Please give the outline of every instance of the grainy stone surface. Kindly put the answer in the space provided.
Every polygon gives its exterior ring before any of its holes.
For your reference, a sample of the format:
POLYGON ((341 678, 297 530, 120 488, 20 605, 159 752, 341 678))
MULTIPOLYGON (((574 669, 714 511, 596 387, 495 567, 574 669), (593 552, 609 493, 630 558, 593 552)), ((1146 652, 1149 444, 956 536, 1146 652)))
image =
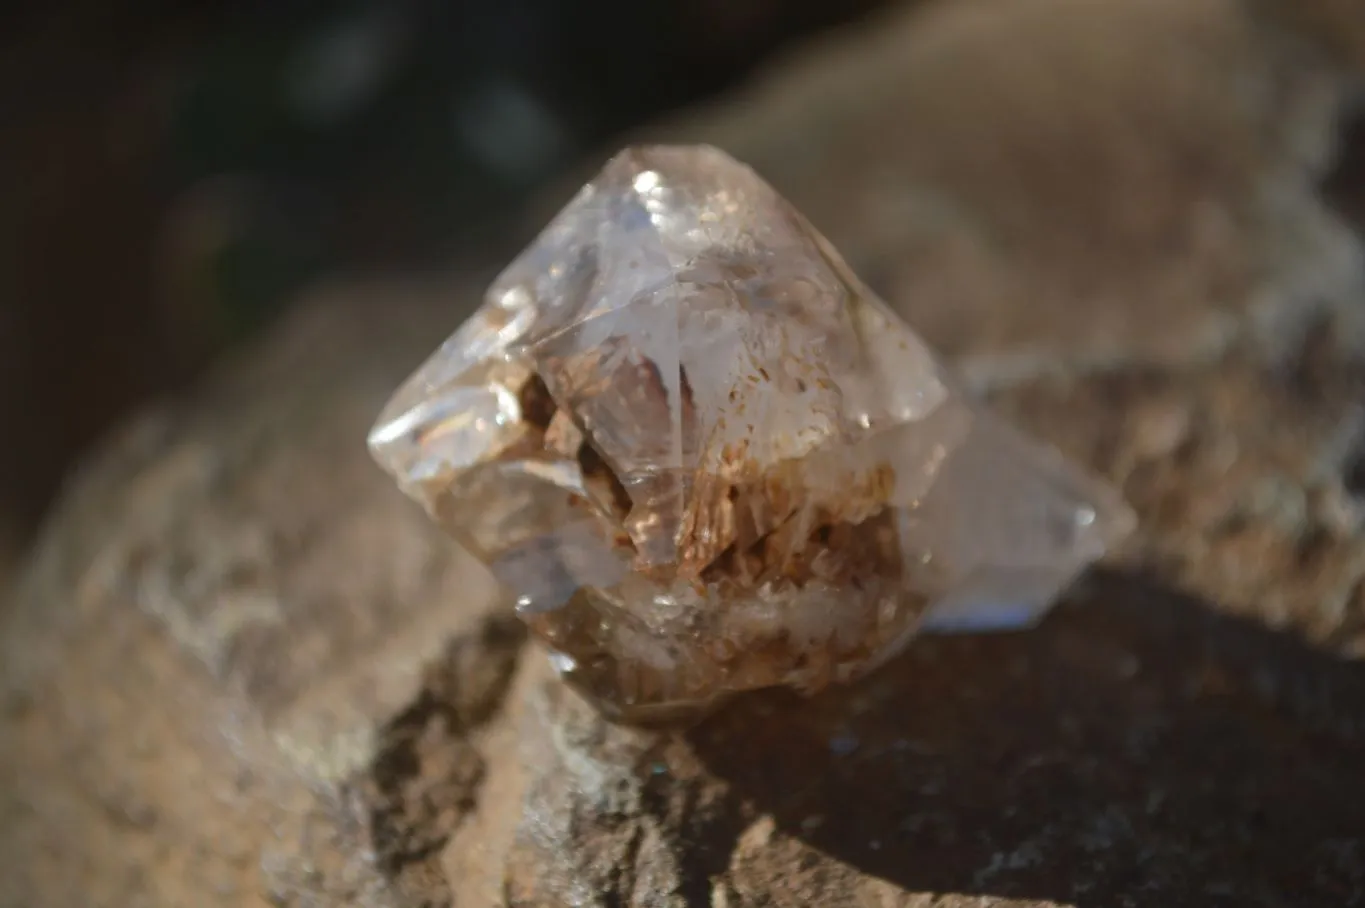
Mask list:
POLYGON ((1024 0, 1006 5, 963 1, 921 6, 792 60, 741 96, 654 135, 718 142, 771 177, 936 344, 956 358, 1001 411, 1122 484, 1144 521, 1137 541, 1079 587, 1040 630, 1019 636, 926 640, 865 684, 805 702, 780 694, 749 696, 686 735, 668 738, 606 725, 565 690, 498 608, 492 588, 369 466, 362 435, 384 396, 470 304, 489 274, 322 289, 258 349, 229 363, 195 395, 128 425, 73 486, 21 575, 0 641, 0 906, 848 906, 1365 905, 1365 674, 1365 421, 1361 409, 1362 247, 1320 198, 1347 72, 1308 16, 1254 19, 1232 0, 1024 0))

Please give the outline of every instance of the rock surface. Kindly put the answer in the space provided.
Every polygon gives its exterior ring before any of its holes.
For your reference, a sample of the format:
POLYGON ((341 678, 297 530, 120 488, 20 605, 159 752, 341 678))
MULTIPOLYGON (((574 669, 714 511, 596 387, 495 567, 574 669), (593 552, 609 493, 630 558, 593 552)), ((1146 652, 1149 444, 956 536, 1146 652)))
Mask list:
POLYGON ((1124 555, 1086 580, 1038 631, 1013 636, 926 640, 866 683, 806 703, 781 694, 748 696, 687 735, 667 738, 606 725, 554 680, 472 563, 456 555, 368 462, 362 436, 385 395, 475 299, 490 273, 319 290, 265 345, 227 364, 198 394, 128 425, 74 484, 21 576, 0 637, 0 906, 610 906, 1325 905, 1365 904, 1365 674, 1365 449, 1362 245, 1316 189, 1330 166, 1356 29, 1311 30, 1351 5, 1321 1, 1322 16, 1254 17, 1233 0, 1023 0, 1005 6, 962 0, 913 8, 794 60, 722 107, 655 131, 654 137, 713 141, 765 172, 1011 418, 1122 484, 1144 527, 1124 555))

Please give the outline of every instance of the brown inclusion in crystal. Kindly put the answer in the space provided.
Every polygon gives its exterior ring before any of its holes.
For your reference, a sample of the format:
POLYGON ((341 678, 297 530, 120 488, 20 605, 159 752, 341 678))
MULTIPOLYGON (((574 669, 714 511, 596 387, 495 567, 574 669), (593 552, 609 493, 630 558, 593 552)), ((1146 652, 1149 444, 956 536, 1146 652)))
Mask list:
MULTIPOLYGON (((753 480, 736 484, 699 470, 684 521, 678 576, 693 578, 694 589, 707 592, 717 611, 763 587, 778 595, 799 590, 812 582, 858 589, 867 581, 899 583, 902 564, 895 524, 884 504, 894 485, 894 472, 883 464, 839 498, 843 510, 863 517, 854 523, 828 507, 802 512, 798 470, 782 464, 753 480), (729 540, 722 548, 702 545, 697 536, 729 540), (720 526, 703 526, 709 515, 718 515, 720 526), (768 515, 764 525, 756 524, 754 514, 768 515)), ((803 689, 816 690, 841 677, 851 677, 886 640, 873 629, 840 645, 795 646, 781 627, 750 633, 727 627, 723 621, 694 620, 689 632, 711 640, 708 646, 692 648, 684 670, 657 671, 612 656, 613 631, 632 622, 630 614, 579 589, 561 610, 528 618, 533 630, 561 652, 576 654, 568 678, 614 710, 619 701, 636 721, 667 720, 692 713, 697 702, 710 700, 717 678, 738 690, 787 680, 803 689)), ((556 408, 541 378, 532 375, 518 393, 524 422, 543 433, 546 448, 575 460, 592 495, 617 522, 624 521, 632 505, 623 484, 565 412, 556 408)), ((641 369, 644 393, 657 389, 657 367, 647 362, 641 369)), ((615 532, 608 541, 630 557, 635 551, 628 534, 615 532)), ((923 598, 904 601, 902 612, 913 614, 924 607, 923 598)))

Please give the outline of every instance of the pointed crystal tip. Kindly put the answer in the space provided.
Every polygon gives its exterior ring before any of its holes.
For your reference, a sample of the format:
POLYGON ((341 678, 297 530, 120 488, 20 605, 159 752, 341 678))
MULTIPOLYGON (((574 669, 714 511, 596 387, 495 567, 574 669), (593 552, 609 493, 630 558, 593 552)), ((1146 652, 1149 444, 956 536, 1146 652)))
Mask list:
POLYGON ((855 678, 899 651, 917 630, 974 631, 1023 627, 1035 622, 1076 574, 1133 530, 1134 516, 1110 488, 979 409, 960 392, 923 342, 852 273, 825 239, 750 169, 711 147, 638 147, 614 157, 489 288, 484 304, 395 394, 368 438, 374 457, 446 530, 479 557, 508 588, 530 629, 554 652, 562 674, 611 714, 634 722, 698 711, 735 691, 783 683, 808 691, 855 678))

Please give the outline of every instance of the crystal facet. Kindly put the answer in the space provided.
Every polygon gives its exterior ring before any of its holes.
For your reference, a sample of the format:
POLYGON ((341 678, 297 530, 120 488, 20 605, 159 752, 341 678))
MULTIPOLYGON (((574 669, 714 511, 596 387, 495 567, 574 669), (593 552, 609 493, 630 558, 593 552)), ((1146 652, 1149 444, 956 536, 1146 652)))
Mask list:
POLYGON ((511 591, 519 614, 552 652, 560 672, 613 716, 645 722, 696 712, 734 691, 784 683, 808 692, 861 675, 900 650, 918 628, 949 632, 1019 628, 1035 622, 1076 574, 1132 528, 1133 516, 1112 490, 974 406, 906 324, 861 283, 827 241, 750 169, 710 147, 641 147, 618 154, 494 283, 481 307, 392 398, 368 439, 376 460, 511 591))

